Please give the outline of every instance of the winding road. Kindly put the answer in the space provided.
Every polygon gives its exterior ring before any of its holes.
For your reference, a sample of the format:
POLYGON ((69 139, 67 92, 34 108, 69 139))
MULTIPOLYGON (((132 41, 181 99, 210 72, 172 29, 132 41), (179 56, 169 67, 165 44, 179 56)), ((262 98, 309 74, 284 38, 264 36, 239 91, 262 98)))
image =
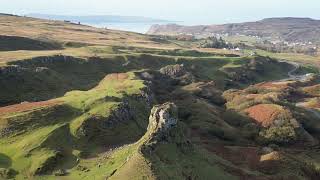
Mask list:
POLYGON ((295 62, 284 61, 280 61, 278 62, 282 62, 290 64, 293 66, 293 69, 288 72, 287 75, 288 73, 288 78, 285 78, 274 82, 278 82, 293 81, 306 81, 311 74, 297 75, 293 74, 300 68, 300 64, 295 62))
MULTIPOLYGON (((290 77, 276 81, 272 82, 275 83, 276 83, 288 81, 305 81, 313 74, 298 75, 294 75, 295 71, 296 71, 300 68, 300 64, 295 62, 281 61, 278 62, 284 62, 290 64, 294 66, 294 68, 288 72, 288 76, 290 77)), ((320 112, 318 110, 311 108, 309 108, 305 107, 305 102, 298 102, 300 103, 296 103, 295 106, 303 108, 308 111, 315 115, 316 117, 320 119, 320 112)))

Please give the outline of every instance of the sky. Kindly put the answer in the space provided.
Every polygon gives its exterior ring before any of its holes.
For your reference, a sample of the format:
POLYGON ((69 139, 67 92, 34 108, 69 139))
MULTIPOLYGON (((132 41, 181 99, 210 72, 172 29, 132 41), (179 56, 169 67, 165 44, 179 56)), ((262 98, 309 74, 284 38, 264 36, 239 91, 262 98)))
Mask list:
POLYGON ((62 15, 113 15, 136 16, 152 17, 153 18, 177 21, 182 21, 188 24, 214 24, 249 21, 272 17, 308 17, 316 19, 320 19, 320 0, 0 0, 0 12, 14 14, 22 15, 30 13, 55 14, 62 15))

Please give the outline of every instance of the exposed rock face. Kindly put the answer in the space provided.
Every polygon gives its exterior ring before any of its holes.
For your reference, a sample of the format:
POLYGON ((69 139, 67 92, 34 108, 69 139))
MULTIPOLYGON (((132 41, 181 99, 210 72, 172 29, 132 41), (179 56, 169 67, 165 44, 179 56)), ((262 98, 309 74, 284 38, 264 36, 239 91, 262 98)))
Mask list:
POLYGON ((119 104, 115 111, 112 112, 108 119, 109 120, 103 121, 105 122, 104 124, 105 128, 112 127, 119 123, 119 122, 123 122, 127 121, 131 119, 133 119, 133 114, 132 109, 129 104, 128 101, 123 101, 123 102, 119 104))
POLYGON ((34 69, 36 70, 34 71, 39 73, 40 72, 49 71, 49 68, 45 67, 37 67, 34 69))
POLYGON ((45 67, 44 67, 26 68, 19 65, 7 65, 9 66, 0 67, 0 75, 5 76, 18 76, 16 75, 22 76, 26 73, 43 73, 52 71, 49 68, 45 67))
POLYGON ((30 67, 30 65, 38 66, 40 65, 54 63, 66 63, 70 64, 74 63, 78 64, 79 63, 83 63, 85 62, 84 59, 77 58, 70 56, 59 55, 56 55, 52 56, 44 56, 36 57, 31 59, 27 59, 23 61, 17 61, 12 63, 23 66, 30 67))
POLYGON ((142 89, 140 94, 139 95, 135 95, 135 98, 139 101, 145 102, 148 107, 151 108, 155 98, 153 93, 151 89, 149 84, 147 85, 146 86, 146 87, 142 89))
POLYGON ((177 125, 178 119, 178 113, 177 106, 173 103, 168 103, 170 102, 160 105, 154 106, 151 112, 149 119, 149 123, 148 130, 153 137, 162 137, 167 135, 169 129, 177 125))
POLYGON ((25 70, 26 70, 26 69, 16 65, 9 65, 11 66, 0 67, 0 75, 6 75, 19 73, 25 70))
POLYGON ((105 117, 95 115, 88 118, 81 126, 78 130, 78 134, 81 136, 89 137, 93 136, 97 134, 98 129, 109 129, 115 127, 120 123, 126 122, 131 120, 134 118, 133 111, 132 107, 129 105, 128 101, 122 101, 118 106, 118 107, 113 110, 107 118, 105 117))
POLYGON ((177 64, 175 65, 169 65, 160 69, 160 73, 161 73, 168 76, 175 78, 180 77, 186 74, 187 72, 184 67, 184 65, 180 64, 182 65, 177 64))
POLYGON ((160 69, 160 73, 169 77, 176 80, 179 80, 181 84, 188 84, 192 82, 194 82, 194 77, 191 73, 186 70, 183 64, 178 64, 174 65, 169 65, 164 67, 160 69))

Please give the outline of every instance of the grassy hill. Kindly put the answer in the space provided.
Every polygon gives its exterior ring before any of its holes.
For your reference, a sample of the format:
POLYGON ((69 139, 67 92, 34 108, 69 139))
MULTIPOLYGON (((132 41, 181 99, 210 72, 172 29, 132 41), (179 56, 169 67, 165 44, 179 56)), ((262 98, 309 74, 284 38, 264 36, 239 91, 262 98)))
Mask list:
MULTIPOLYGON (((0 35, 6 37, 3 42, 9 43, 0 53, 0 179, 60 179, 64 180, 89 179, 224 179, 320 179, 319 137, 320 117, 318 113, 319 79, 317 74, 310 74, 304 81, 295 79, 283 81, 277 81, 288 77, 288 72, 301 74, 318 72, 317 68, 301 64, 297 71, 292 72, 296 67, 285 61, 278 61, 278 54, 268 54, 273 57, 258 55, 253 56, 224 50, 187 48, 192 42, 173 40, 160 41, 157 37, 133 33, 101 29, 64 22, 5 15, 0 15, 0 35)), ((314 59, 308 63, 314 64, 314 59)))

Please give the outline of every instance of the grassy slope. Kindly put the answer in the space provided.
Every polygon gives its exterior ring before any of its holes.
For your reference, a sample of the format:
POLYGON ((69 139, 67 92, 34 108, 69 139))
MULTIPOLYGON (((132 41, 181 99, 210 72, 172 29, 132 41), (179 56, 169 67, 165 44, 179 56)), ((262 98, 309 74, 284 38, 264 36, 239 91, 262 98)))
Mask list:
MULTIPOLYGON (((318 68, 320 67, 319 64, 320 56, 313 56, 301 54, 293 53, 275 53, 269 52, 262 50, 255 50, 259 55, 272 57, 278 59, 284 60, 293 61, 304 64, 308 66, 314 66, 318 68)), ((250 51, 251 53, 251 50, 245 52, 247 55, 250 51)))
POLYGON ((173 48, 178 46, 171 44, 163 44, 153 41, 147 36, 142 35, 135 33, 127 32, 123 32, 111 30, 94 28, 89 26, 80 25, 62 22, 63 21, 53 21, 24 17, 12 16, 0 15, 0 35, 18 36, 27 37, 35 39, 50 39, 64 44, 69 42, 76 43, 90 44, 103 45, 121 45, 125 43, 129 45, 154 47, 173 48))
MULTIPOLYGON (((126 98, 123 92, 130 96, 140 91, 144 86, 141 81, 136 79, 133 73, 129 73, 129 78, 122 81, 118 79, 110 78, 103 80, 98 88, 93 89, 106 74, 117 72, 124 72, 145 69, 157 70, 166 65, 170 64, 183 63, 189 71, 193 72, 197 79, 201 81, 215 80, 222 89, 226 86, 224 81, 234 72, 240 71, 247 66, 253 57, 217 57, 217 52, 224 55, 225 51, 205 50, 201 53, 193 51, 163 51, 163 49, 181 48, 174 43, 165 44, 154 42, 149 37, 132 33, 98 29, 90 27, 68 24, 62 22, 46 21, 28 18, 8 17, 0 17, 1 26, 0 34, 22 36, 32 38, 52 38, 64 45, 65 49, 48 51, 22 51, 0 52, 0 61, 3 65, 10 64, 32 69, 39 67, 46 67, 55 72, 53 76, 45 76, 41 74, 31 74, 25 77, 27 87, 42 90, 43 94, 51 96, 43 99, 49 99, 55 96, 63 96, 57 99, 63 101, 63 105, 48 107, 16 114, 11 114, 9 119, 16 120, 23 128, 17 129, 17 135, 0 139, 0 166, 6 168, 11 167, 21 172, 17 178, 29 177, 51 157, 56 158, 61 152, 64 156, 57 169, 68 169, 70 174, 60 179, 101 179, 114 173, 113 179, 124 179, 129 176, 135 179, 141 179, 141 174, 150 179, 157 178, 167 179, 171 177, 183 178, 188 174, 201 179, 209 179, 213 177, 220 179, 230 179, 237 178, 224 171, 223 167, 231 167, 230 163, 223 160, 219 157, 199 147, 195 147, 194 151, 183 151, 174 143, 160 144, 153 156, 149 156, 142 154, 139 148, 144 138, 136 143, 108 151, 109 147, 137 141, 143 134, 146 126, 147 109, 143 104, 129 98, 129 102, 139 108, 136 120, 128 124, 123 124, 117 128, 104 132, 99 136, 92 139, 96 142, 92 143, 78 133, 80 128, 94 116, 98 115, 104 118, 109 117, 111 112, 126 98), (76 60, 72 58, 66 63, 59 60, 50 62, 41 62, 43 58, 34 58, 41 56, 51 56, 60 54, 80 58, 76 60), (35 84, 40 79, 44 82, 50 82, 59 86, 72 84, 62 89, 42 89, 41 84, 35 84), (68 47, 67 42, 80 43, 82 47, 68 47), (84 91, 71 91, 63 97, 64 93, 74 89, 80 89, 84 91), (83 154, 87 154, 90 158, 83 158, 83 154), (130 62, 127 66, 123 66, 125 62, 130 62), (155 49, 146 52, 150 47, 155 49), (77 166, 77 158, 81 159, 77 166), (11 27, 17 27, 13 32, 11 27), (105 143, 102 147, 101 140, 105 143), (83 46, 89 44, 95 46, 83 46), (14 60, 28 59, 23 61, 14 60)), ((194 99, 190 99, 190 103, 180 102, 182 107, 196 112, 191 121, 187 126, 196 127, 202 126, 216 135, 217 126, 222 129, 232 131, 212 110, 216 108, 203 100, 193 104, 194 99)), ((263 73, 252 72, 255 81, 263 81, 285 77, 287 68, 272 63, 266 65, 263 73)), ((18 89, 17 95, 32 92, 30 97, 39 96, 39 91, 18 89)), ((7 117, 0 116, 1 127, 6 126, 7 117)), ((38 179, 57 179, 52 176, 37 176, 38 179)), ((202 142, 196 136, 193 140, 197 144, 202 142)), ((6 94, 12 94, 14 87, 6 94)), ((24 97, 17 101, 28 99, 24 97)), ((12 80, 13 85, 18 83, 12 80)), ((239 85, 247 85, 246 82, 239 85)), ((48 87, 45 83, 43 88, 48 87)), ((226 136, 221 138, 231 138, 226 136)))
MULTIPOLYGON (((109 77, 102 81, 97 88, 87 91, 77 91, 71 92, 57 100, 64 102, 63 106, 73 110, 71 111, 65 110, 63 114, 59 114, 53 106, 49 108, 53 113, 44 114, 38 119, 27 119, 32 117, 32 114, 41 113, 45 112, 45 109, 40 109, 33 111, 29 111, 22 113, 2 115, 2 121, 6 120, 10 123, 24 119, 26 129, 20 130, 13 130, 18 135, 12 136, 2 137, 0 141, 1 146, 0 151, 0 155, 9 157, 10 161, 10 167, 20 172, 17 178, 25 176, 29 177, 51 157, 55 157, 58 152, 63 154, 66 162, 59 166, 67 167, 75 163, 75 158, 73 154, 80 151, 90 151, 90 153, 95 153, 95 150, 99 150, 100 142, 90 142, 87 145, 82 143, 88 143, 86 140, 83 141, 73 134, 76 130, 83 122, 78 121, 79 118, 86 120, 88 117, 100 115, 106 118, 110 115, 110 111, 117 107, 124 95, 129 97, 140 93, 140 89, 144 87, 142 81, 138 80, 134 80, 135 77, 133 73, 129 73, 128 78, 121 81, 109 77), (47 121, 52 118, 55 122, 48 123, 43 121, 47 121), (120 100, 114 100, 118 98, 120 100), (82 114, 81 112, 87 112, 82 114), (39 126, 33 126, 37 124, 39 126)), ((113 132, 124 132, 126 128, 130 130, 128 134, 112 134, 108 136, 108 132, 105 132, 104 143, 109 145, 114 144, 124 143, 138 137, 144 130, 133 121, 115 128, 113 132)), ((146 126, 146 122, 142 119, 138 119, 142 125, 146 126)), ((142 106, 138 111, 144 112, 142 106)), ((15 125, 16 129, 20 125, 15 125)), ((53 164, 49 166, 55 166, 53 164)))
MULTIPOLYGON (((0 77, 0 82, 5 88, 0 89, 1 99, 0 104, 10 104, 25 101, 39 101, 61 96, 68 91, 75 89, 86 90, 92 88, 108 73, 147 69, 157 70, 169 64, 184 64, 201 80, 215 80, 224 88, 226 79, 233 73, 237 72, 249 63, 255 57, 226 57, 214 56, 210 53, 195 53, 201 57, 194 56, 190 56, 189 51, 179 51, 179 56, 140 53, 135 50, 131 50, 124 47, 96 46, 91 46, 78 49, 70 49, 62 50, 59 55, 54 56, 49 53, 48 56, 38 56, 28 59, 7 62, 7 65, 17 65, 21 68, 20 73, 8 73, 0 77), (36 70, 40 67, 46 69, 42 71, 36 70), (19 89, 14 85, 20 83, 19 89), (82 54, 73 53, 74 50, 82 54)), ((280 78, 286 76, 285 72, 280 67, 275 64, 270 64, 264 74, 260 75, 252 71, 251 77, 257 81, 280 78)), ((12 51, 10 56, 15 56, 19 57, 20 53, 16 54, 12 51)), ((43 53, 42 51, 37 51, 43 53)))

